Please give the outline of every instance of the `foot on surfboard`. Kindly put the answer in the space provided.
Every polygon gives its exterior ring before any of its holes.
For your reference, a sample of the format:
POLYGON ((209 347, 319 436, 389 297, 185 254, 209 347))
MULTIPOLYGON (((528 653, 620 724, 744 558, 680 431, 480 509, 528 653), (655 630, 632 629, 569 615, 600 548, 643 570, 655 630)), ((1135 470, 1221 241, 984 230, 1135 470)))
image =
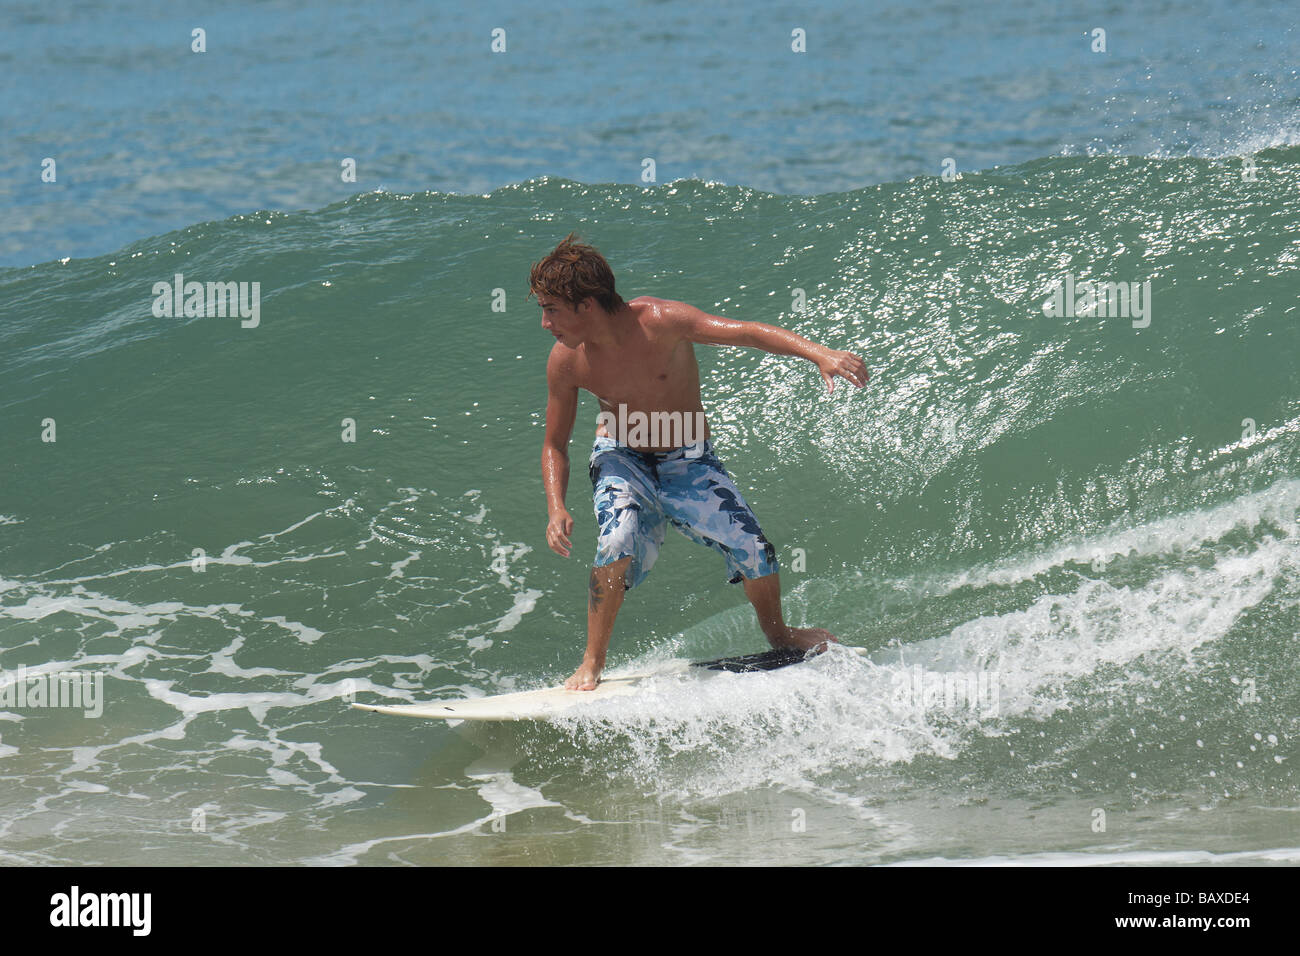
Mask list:
POLYGON ((769 641, 775 650, 797 650, 808 651, 815 650, 819 653, 827 649, 829 643, 839 643, 838 639, 830 631, 820 628, 802 628, 788 627, 787 631, 788 637, 779 643, 769 641))

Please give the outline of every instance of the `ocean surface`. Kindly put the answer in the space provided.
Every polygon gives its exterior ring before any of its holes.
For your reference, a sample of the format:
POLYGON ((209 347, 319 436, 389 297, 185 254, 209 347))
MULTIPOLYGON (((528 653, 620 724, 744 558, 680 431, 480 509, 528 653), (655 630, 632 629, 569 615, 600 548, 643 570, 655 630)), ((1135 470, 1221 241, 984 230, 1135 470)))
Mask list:
MULTIPOLYGON (((575 3, 553 17, 520 4, 186 5, 5 3, 0 43, 0 440, 0 685, 38 687, 69 671, 100 681, 99 715, 0 696, 0 864, 1290 864, 1300 862, 1300 98, 1294 5, 1254 3, 923 5, 575 3), (608 256, 622 294, 682 299, 718 315, 773 323, 866 359, 872 383, 828 394, 811 363, 744 349, 696 346, 716 448, 778 549, 789 622, 828 628, 867 657, 840 650, 775 673, 659 678, 645 695, 603 702, 551 724, 447 725, 357 712, 348 703, 485 695, 557 684, 581 661, 594 526, 586 464, 598 405, 584 392, 572 449, 573 556, 549 551, 539 466, 550 338, 527 291, 528 267, 572 229, 608 256), (259 283, 248 315, 166 314, 156 285, 183 281, 259 283), (1088 281, 1120 284, 1098 309, 1075 297, 1088 281), (193 28, 206 29, 207 53, 190 52, 193 28)), ((716 555, 675 534, 619 615, 607 674, 764 648, 753 613, 716 555)))

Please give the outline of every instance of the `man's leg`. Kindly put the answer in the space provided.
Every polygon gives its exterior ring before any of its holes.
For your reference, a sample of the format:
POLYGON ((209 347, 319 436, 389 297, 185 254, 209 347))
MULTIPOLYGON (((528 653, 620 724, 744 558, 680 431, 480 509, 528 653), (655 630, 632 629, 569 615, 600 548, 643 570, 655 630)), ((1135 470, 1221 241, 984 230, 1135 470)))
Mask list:
POLYGON ((565 687, 572 690, 594 690, 603 669, 615 619, 624 599, 626 573, 632 559, 628 556, 602 567, 592 569, 589 584, 588 623, 588 641, 583 663, 565 683, 565 687))
POLYGON ((827 641, 839 642, 830 632, 819 628, 791 628, 785 624, 782 611, 779 573, 774 573, 756 578, 743 578, 743 585, 747 597, 755 609, 761 629, 774 649, 798 649, 807 650, 825 645, 827 641))
POLYGON ((775 550, 764 536, 756 517, 723 465, 706 442, 703 454, 659 466, 663 508, 675 525, 687 538, 723 553, 732 582, 738 577, 743 583, 746 595, 755 609, 761 629, 774 649, 812 649, 838 640, 831 632, 818 628, 793 628, 786 625, 782 614, 780 583, 775 550))

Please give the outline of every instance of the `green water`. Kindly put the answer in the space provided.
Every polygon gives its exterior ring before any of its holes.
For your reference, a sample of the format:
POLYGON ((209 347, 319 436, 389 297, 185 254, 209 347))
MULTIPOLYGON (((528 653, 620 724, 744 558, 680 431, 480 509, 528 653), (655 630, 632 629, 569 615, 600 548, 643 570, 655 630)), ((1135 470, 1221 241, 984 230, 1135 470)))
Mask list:
MULTIPOLYGON (((254 214, 152 237, 105 256, 0 271, 0 666, 103 673, 104 715, 14 709, 0 727, 6 862, 847 863, 990 858, 1205 859, 1254 862, 1296 859, 1300 458, 1300 148, 1258 152, 1256 181, 1242 180, 1240 159, 1049 158, 945 181, 927 177, 810 198, 686 180, 649 189, 540 179, 480 196, 363 194, 314 212, 254 214), (539 464, 549 338, 527 293, 527 268, 571 228, 597 244, 613 264, 621 294, 680 298, 719 315, 774 323, 866 358, 873 383, 828 395, 811 364, 752 351, 696 346, 715 445, 779 551, 787 617, 874 651, 866 661, 841 654, 777 673, 673 684, 569 722, 490 729, 414 723, 349 710, 343 698, 411 700, 544 686, 564 678, 580 660, 594 528, 586 466, 597 403, 584 394, 572 451, 573 558, 548 551, 539 464), (188 280, 261 282, 260 325, 228 317, 154 318, 151 288, 181 272, 188 280), (1051 283, 1065 278, 1152 284, 1149 326, 1125 316, 1044 317, 1051 283), (898 687, 915 669, 992 675, 1000 692, 996 715, 898 701, 898 687)), ((761 649, 761 632, 716 555, 673 535, 645 585, 628 594, 611 647, 611 667, 761 649)))

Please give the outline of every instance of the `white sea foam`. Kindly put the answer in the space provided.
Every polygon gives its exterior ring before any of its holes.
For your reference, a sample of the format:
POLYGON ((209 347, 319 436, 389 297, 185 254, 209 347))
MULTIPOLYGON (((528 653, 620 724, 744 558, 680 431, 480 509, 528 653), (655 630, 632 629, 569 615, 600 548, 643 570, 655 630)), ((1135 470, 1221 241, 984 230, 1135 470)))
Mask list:
POLYGON ((662 792, 687 797, 711 797, 775 785, 810 791, 840 771, 910 762, 920 756, 960 757, 974 736, 997 736, 1024 720, 1039 721, 1108 693, 1124 694, 1139 662, 1194 669, 1200 649, 1224 637, 1242 614, 1272 594, 1279 578, 1300 575, 1300 537, 1293 530, 1300 483, 1289 482, 1199 514, 1188 514, 1061 547, 1052 553, 965 572, 934 591, 1024 582, 1067 561, 1085 559, 1099 547, 1158 556, 1205 545, 1201 562, 1174 561, 1138 585, 1078 576, 1075 589, 1041 594, 1019 609, 972 618, 931 637, 877 651, 865 660, 839 649, 796 667, 760 674, 719 674, 704 681, 693 675, 657 678, 643 693, 595 703, 557 722, 589 749, 614 740, 617 766, 662 792), (980 709, 929 703, 897 692, 918 666, 933 675, 984 673, 998 681, 997 716, 980 709), (1251 547, 1210 547, 1230 532, 1256 528, 1264 520, 1282 529, 1281 536, 1261 534, 1251 547), (1100 672, 1110 674, 1105 685, 1095 685, 1100 672))

